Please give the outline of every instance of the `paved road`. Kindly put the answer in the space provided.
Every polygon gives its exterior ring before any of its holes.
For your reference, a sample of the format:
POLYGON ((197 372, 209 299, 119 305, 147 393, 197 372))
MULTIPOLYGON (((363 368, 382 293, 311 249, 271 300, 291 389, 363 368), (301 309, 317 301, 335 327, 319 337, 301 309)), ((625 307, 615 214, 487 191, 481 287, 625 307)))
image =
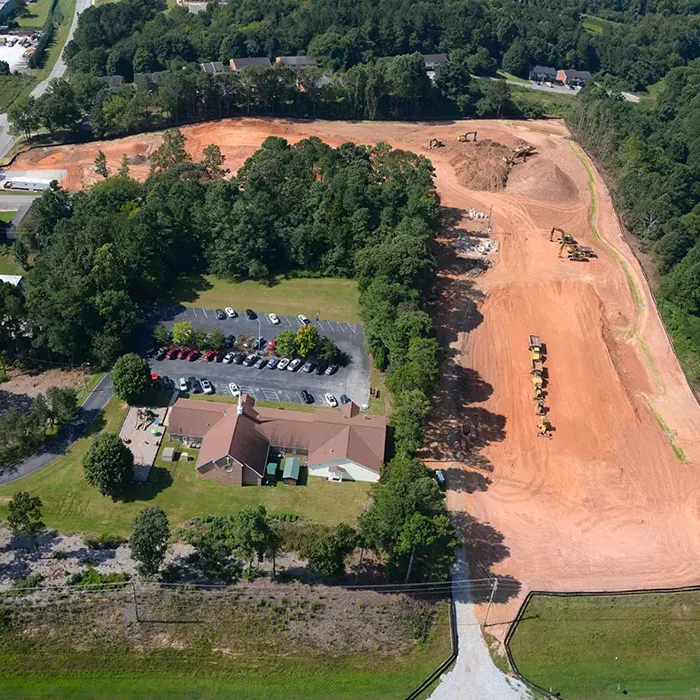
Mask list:
MULTIPOLYGON (((38 193, 29 193, 23 194, 11 193, 7 193, 4 191, 0 191, 0 210, 14 210, 18 209, 22 206, 31 202, 41 195, 38 193)), ((0 176, 2 174, 0 170, 0 176)))
MULTIPOLYGON (((550 87, 543 83, 538 85, 533 82, 509 82, 508 84, 512 86, 518 86, 527 89, 551 93, 556 93, 571 96, 577 96, 579 89, 572 90, 564 86, 554 84, 550 87)), ((619 93, 627 102, 637 103, 641 100, 639 97, 631 93, 623 91, 619 93)), ((491 80, 501 80, 501 78, 490 77, 491 80)), ((609 89, 608 94, 613 94, 609 89)))
POLYGON ((65 453, 74 442, 82 435, 104 407, 113 394, 111 377, 108 373, 96 386, 78 410, 76 420, 71 424, 63 428, 35 454, 23 460, 0 474, 0 485, 10 483, 42 468, 48 465, 55 459, 65 453))
MULTIPOLYGON (((4 158, 17 142, 17 138, 8 133, 8 126, 7 113, 0 114, 0 159, 4 158)), ((41 96, 46 90, 51 80, 62 77, 66 70, 66 65, 61 54, 46 79, 38 84, 32 91, 32 96, 37 97, 41 96)), ((92 4, 92 0, 77 0, 76 10, 66 41, 67 44, 72 38, 77 25, 79 14, 92 4)))
MULTIPOLYGON (((474 605, 471 601, 469 589, 458 583, 453 583, 458 635, 458 656, 453 669, 441 678, 440 684, 430 696, 430 700, 522 700, 526 700, 531 697, 526 687, 519 681, 502 673, 494 664, 488 651, 478 622, 474 613, 474 605)), ((454 577, 454 581, 463 581, 469 578, 469 571, 463 547, 459 551, 454 577)))

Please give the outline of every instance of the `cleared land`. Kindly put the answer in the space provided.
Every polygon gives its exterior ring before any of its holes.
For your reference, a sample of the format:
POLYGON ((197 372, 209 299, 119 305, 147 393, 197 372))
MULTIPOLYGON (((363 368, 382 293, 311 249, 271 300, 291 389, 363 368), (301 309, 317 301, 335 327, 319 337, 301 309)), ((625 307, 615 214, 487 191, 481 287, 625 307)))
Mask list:
POLYGON ((200 278, 190 278, 183 281, 181 297, 175 300, 188 306, 215 308, 234 307, 240 315, 246 308, 252 308, 259 314, 273 312, 282 315, 297 315, 303 312, 310 317, 317 313, 321 318, 329 318, 342 322, 359 323, 359 296, 356 284, 353 280, 336 278, 308 278, 291 279, 279 278, 268 284, 254 281, 233 282, 219 279, 213 276, 205 276, 200 278))
POLYGON ((533 597, 511 642, 511 649, 518 668, 525 677, 546 689, 551 688, 566 699, 619 698, 624 690, 629 697, 697 698, 700 685, 700 619, 697 614, 700 592, 686 593, 564 598, 541 596, 533 597))
MULTIPOLYGON (((78 440, 68 453, 43 469, 0 489, 0 518, 7 516, 7 503, 14 493, 23 489, 42 498, 44 519, 47 525, 64 533, 83 532, 99 534, 110 533, 128 536, 135 517, 146 505, 161 505, 167 513, 173 526, 197 515, 230 513, 242 507, 262 503, 271 512, 294 512, 306 520, 323 523, 354 522, 368 499, 369 483, 343 484, 349 488, 340 489, 323 479, 311 478, 305 486, 289 486, 281 483, 269 488, 242 488, 230 487, 198 479, 192 461, 167 463, 159 459, 163 449, 171 444, 164 440, 147 484, 134 484, 123 501, 113 502, 85 482, 81 460, 88 449, 91 436, 102 430, 118 432, 127 408, 114 398, 107 405, 102 416, 98 417, 86 436, 78 440)), ((195 459, 198 452, 189 450, 195 459)))
MULTIPOLYGON (((609 194, 599 176, 573 143, 563 124, 555 122, 467 121, 450 124, 307 122, 285 120, 235 119, 183 128, 194 158, 199 158, 205 145, 216 142, 234 170, 270 135, 280 135, 293 142, 314 135, 335 146, 350 140, 360 143, 384 142, 429 156, 435 168, 437 190, 450 222, 436 248, 441 261, 437 306, 440 337, 450 348, 439 393, 431 456, 448 474, 448 502, 453 511, 467 510, 478 522, 478 537, 470 537, 473 576, 490 572, 512 577, 523 586, 508 606, 492 606, 489 622, 507 621, 527 588, 551 590, 623 589, 695 583, 700 577, 700 562, 687 554, 700 549, 700 473, 692 466, 700 461, 700 409, 675 358, 640 267, 624 240, 609 194), (489 271, 474 277, 472 264, 455 254, 457 237, 475 226, 467 217, 470 206, 487 213, 491 207, 499 250, 489 271), (526 341, 529 334, 539 334, 547 347, 549 417, 555 429, 551 440, 537 439, 526 341), (558 246, 548 240, 551 227, 562 227, 599 255, 586 264, 557 257, 558 246), (451 449, 465 416, 477 423, 476 446, 463 461, 451 460, 451 449), (538 154, 513 169, 505 183, 499 177, 503 152, 521 142, 535 145, 538 154), (457 144, 456 134, 478 129, 479 144, 457 144), (445 141, 445 148, 426 150, 431 137, 445 141)), ((79 187, 95 178, 89 173, 99 148, 116 168, 123 153, 147 155, 162 137, 155 133, 108 142, 54 148, 22 154, 14 168, 68 168, 68 187, 79 187)), ((134 175, 146 177, 148 163, 132 167, 134 175)), ((496 625, 488 630, 501 636, 506 625, 496 625)))

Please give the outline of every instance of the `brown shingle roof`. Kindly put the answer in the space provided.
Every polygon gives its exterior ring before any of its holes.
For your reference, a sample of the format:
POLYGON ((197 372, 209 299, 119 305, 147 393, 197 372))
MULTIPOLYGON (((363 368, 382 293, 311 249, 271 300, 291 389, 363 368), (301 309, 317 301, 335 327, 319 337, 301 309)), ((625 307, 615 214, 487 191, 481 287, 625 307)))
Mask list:
POLYGON ((214 425, 228 412, 235 412, 235 406, 211 402, 180 398, 171 409, 169 415, 169 431, 171 435, 182 435, 192 437, 203 438, 214 425))

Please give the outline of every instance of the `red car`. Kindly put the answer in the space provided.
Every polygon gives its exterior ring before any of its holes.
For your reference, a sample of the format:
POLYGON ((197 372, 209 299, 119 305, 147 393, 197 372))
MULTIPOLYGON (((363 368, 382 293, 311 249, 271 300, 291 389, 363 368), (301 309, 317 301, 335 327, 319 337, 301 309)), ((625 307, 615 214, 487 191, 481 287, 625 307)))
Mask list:
POLYGON ((167 359, 172 360, 177 359, 179 356, 180 352, 180 348, 175 347, 171 348, 170 348, 166 354, 167 359))
POLYGON ((216 351, 212 350, 208 350, 204 355, 202 359, 205 361, 209 362, 213 361, 216 356, 216 351))
POLYGON ((160 376, 156 373, 151 373, 151 382, 154 387, 154 388, 159 389, 161 384, 160 380, 160 376))
POLYGON ((187 360, 191 362, 197 360, 200 356, 201 354, 199 350, 191 350, 187 356, 187 360))
POLYGON ((276 338, 272 338, 267 344, 267 350, 272 351, 276 350, 275 349, 276 343, 276 338))
POLYGON ((190 349, 185 347, 186 348, 181 348, 179 355, 179 359, 186 359, 190 353, 191 351, 190 349))

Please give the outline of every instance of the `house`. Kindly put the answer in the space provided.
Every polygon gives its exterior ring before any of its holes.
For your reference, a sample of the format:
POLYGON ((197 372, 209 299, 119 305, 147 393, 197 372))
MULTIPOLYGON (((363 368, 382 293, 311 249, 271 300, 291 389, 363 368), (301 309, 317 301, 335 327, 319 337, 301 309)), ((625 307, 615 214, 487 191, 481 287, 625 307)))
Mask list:
POLYGON ((125 82, 125 78, 120 75, 115 75, 111 76, 101 76, 100 78, 105 84, 109 89, 113 89, 117 87, 125 82))
POLYGON ((557 79, 557 72, 556 68, 548 66, 536 65, 530 69, 529 76, 531 80, 540 81, 553 81, 557 79))
POLYGON ((299 480, 301 465, 300 459, 296 457, 286 457, 284 461, 283 478, 282 476, 283 483, 290 485, 296 485, 299 480))
POLYGON ((200 63, 202 70, 208 74, 213 75, 220 74, 228 71, 229 69, 223 62, 219 61, 213 62, 200 63))
POLYGON ((234 58, 230 59, 230 68, 237 74, 243 70, 250 67, 270 67, 271 63, 269 57, 251 57, 247 58, 234 58))
POLYGON ((20 206, 15 212, 11 221, 5 228, 5 235, 8 240, 16 240, 18 237, 19 231, 21 224, 31 207, 34 200, 20 206))
POLYGON ((431 71, 435 71, 441 66, 448 62, 448 58, 446 54, 442 53, 438 54, 424 54, 422 55, 426 70, 431 71))
POLYGON ((317 60, 310 56, 280 56, 275 59, 275 63, 294 68, 305 68, 317 65, 317 60))
POLYGON ((574 85, 585 86, 592 78, 591 72, 585 71, 579 71, 571 69, 565 70, 558 70, 556 76, 556 80, 566 85, 574 85))
POLYGON ((23 286, 24 282, 24 277, 20 275, 6 275, 2 274, 0 277, 0 283, 8 283, 14 286, 23 286))
POLYGON ((168 74, 168 71, 158 71, 160 72, 139 73, 135 73, 133 83, 139 88, 150 90, 155 86, 157 86, 162 79, 168 74))
MULTIPOLYGON (((221 483, 240 485, 261 485, 270 474, 271 452, 306 460, 309 474, 337 481, 378 481, 386 445, 386 423, 384 417, 363 415, 353 402, 346 404, 341 411, 325 410, 309 413, 263 408, 256 409, 253 396, 240 396, 238 406, 188 399, 178 399, 170 411, 169 430, 171 439, 200 450, 195 469, 201 477, 221 483)), ((298 479, 298 472, 284 468, 283 479, 298 479)))

